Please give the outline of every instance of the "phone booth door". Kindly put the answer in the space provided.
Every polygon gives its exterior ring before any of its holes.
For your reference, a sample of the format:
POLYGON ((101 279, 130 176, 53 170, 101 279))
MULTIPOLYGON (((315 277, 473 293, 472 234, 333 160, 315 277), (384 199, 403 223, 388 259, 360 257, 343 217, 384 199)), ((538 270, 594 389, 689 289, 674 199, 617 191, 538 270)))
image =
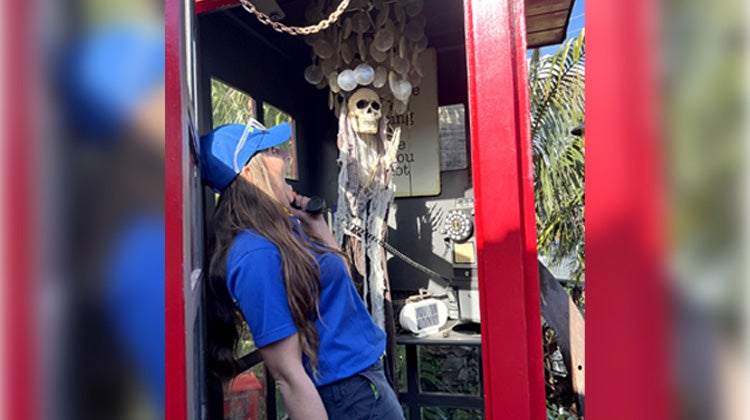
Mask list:
POLYGON ((198 161, 195 74, 195 44, 194 3, 190 0, 166 0, 165 5, 166 67, 165 82, 167 118, 165 152, 165 275, 166 281, 165 294, 165 365, 166 373, 165 414, 167 419, 205 419, 205 403, 206 385, 203 355, 205 350, 203 308, 203 195, 198 161))
MULTIPOLYGON (((478 289, 479 305, 460 316, 481 323, 484 417, 493 418, 539 419, 545 416, 539 297, 537 269, 526 66, 524 0, 469 0, 461 2, 425 2, 438 18, 454 19, 464 15, 456 51, 459 59, 442 63, 445 72, 456 71, 462 76, 442 90, 458 89, 467 116, 470 168, 463 179, 471 181, 473 197, 455 202, 457 212, 447 227, 461 234, 463 214, 471 213, 472 205, 475 221, 472 242, 476 254, 455 259, 456 267, 477 273, 466 277, 463 300, 471 307, 471 287, 478 289)), ((191 148, 197 120, 201 134, 209 131, 212 113, 208 92, 234 87, 254 118, 292 118, 299 166, 295 169, 297 179, 289 181, 297 191, 321 193, 328 203, 336 203, 336 120, 326 106, 328 97, 305 82, 301 75, 309 58, 309 47, 289 41, 290 35, 277 33, 258 23, 233 2, 205 0, 196 2, 197 18, 192 14, 193 5, 181 0, 167 0, 167 97, 168 101, 167 150, 167 419, 201 418, 203 389, 194 382, 206 377, 198 356, 202 350, 200 315, 201 248, 192 246, 203 241, 202 230, 193 223, 201 218, 197 172, 191 148), (200 49, 196 57, 192 57, 193 18, 198 21, 200 49), (197 78, 188 62, 200 61, 197 78)), ((293 2, 277 1, 291 13, 293 2)), ((407 117, 394 123, 409 124, 407 117)), ((411 157, 402 156, 405 164, 411 157)))

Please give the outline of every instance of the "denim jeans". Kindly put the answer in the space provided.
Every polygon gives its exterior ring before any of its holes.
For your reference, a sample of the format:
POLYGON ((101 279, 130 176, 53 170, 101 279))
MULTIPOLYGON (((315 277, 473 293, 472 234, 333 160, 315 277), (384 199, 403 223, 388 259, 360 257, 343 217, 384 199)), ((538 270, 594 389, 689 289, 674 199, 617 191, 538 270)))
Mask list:
POLYGON ((324 404, 330 420, 391 420, 404 419, 403 411, 395 393, 388 383, 383 370, 382 358, 370 367, 348 378, 317 388, 324 404))

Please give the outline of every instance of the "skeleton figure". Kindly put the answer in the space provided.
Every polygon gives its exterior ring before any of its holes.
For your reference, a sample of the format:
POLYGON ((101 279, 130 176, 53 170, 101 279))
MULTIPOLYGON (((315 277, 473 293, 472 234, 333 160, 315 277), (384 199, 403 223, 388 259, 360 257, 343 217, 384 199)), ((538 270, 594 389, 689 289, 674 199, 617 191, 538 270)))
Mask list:
POLYGON ((361 88, 353 93, 347 102, 342 104, 339 116, 338 146, 339 150, 338 206, 334 218, 334 227, 340 248, 350 256, 354 264, 352 275, 361 281, 362 294, 374 321, 388 332, 389 340, 388 350, 390 363, 394 364, 395 331, 386 266, 386 254, 378 240, 383 241, 387 230, 387 215, 394 196, 395 188, 391 180, 390 169, 395 159, 400 136, 400 129, 396 128, 391 137, 387 135, 382 103, 377 94, 371 89, 361 88))
POLYGON ((380 121, 382 117, 382 107, 380 99, 372 89, 362 88, 352 94, 347 103, 348 112, 347 116, 356 141, 356 164, 358 168, 360 181, 364 181, 364 186, 369 186, 374 180, 379 170, 378 165, 384 154, 384 136, 377 136, 380 121))
POLYGON ((368 134, 370 135, 377 134, 379 121, 382 116, 382 107, 380 99, 376 93, 370 89, 363 88, 356 91, 350 98, 348 102, 348 107, 349 111, 348 116, 352 124, 353 130, 361 135, 368 134))

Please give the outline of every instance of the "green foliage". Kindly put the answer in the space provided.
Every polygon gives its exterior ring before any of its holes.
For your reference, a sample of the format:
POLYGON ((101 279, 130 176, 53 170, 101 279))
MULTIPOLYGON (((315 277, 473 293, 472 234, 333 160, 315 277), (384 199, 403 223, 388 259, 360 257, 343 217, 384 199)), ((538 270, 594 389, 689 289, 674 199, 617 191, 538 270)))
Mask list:
MULTIPOLYGON (((539 254, 548 257, 551 265, 571 264, 571 276, 577 284, 568 284, 566 288, 583 313, 585 298, 580 282, 584 272, 584 136, 573 135, 571 131, 585 121, 585 37, 583 29, 580 36, 564 43, 553 56, 540 57, 539 49, 534 51, 529 63, 529 73, 532 155, 534 170, 535 204, 538 240, 537 245, 539 254)), ((565 420, 578 418, 571 401, 566 401, 565 396, 570 396, 563 383, 547 384, 547 420, 565 420)), ((545 359, 549 359, 549 353, 558 347, 553 339, 545 349, 545 359)), ((545 328, 546 333, 555 336, 551 329, 545 328)))
MULTIPOLYGON (((283 122, 289 122, 294 132, 294 120, 290 115, 272 105, 264 102, 263 105, 263 122, 265 126, 272 127, 282 123, 283 122)), ((279 147, 286 152, 292 157, 288 173, 288 178, 293 179, 298 179, 297 168, 296 160, 297 161, 295 136, 293 132, 291 141, 282 144, 279 147)))
POLYGON ((571 413, 568 409, 562 406, 559 406, 548 401, 546 406, 547 412, 547 420, 575 420, 579 418, 575 413, 571 413))
POLYGON ((211 79, 211 88, 212 110, 213 128, 228 124, 239 123, 244 124, 252 118, 256 118, 255 107, 255 101, 251 96, 216 79, 211 79))
POLYGON ((481 410, 436 407, 424 407, 421 411, 421 418, 425 420, 474 420, 484 418, 481 410))
MULTIPOLYGON (((480 396, 482 387, 481 354, 479 347, 473 346, 459 346, 455 345, 435 346, 418 346, 418 364, 420 387, 421 392, 447 393, 480 396)), ((421 413, 421 419, 438 419, 465 420, 482 418, 482 410, 461 409, 444 407, 423 407, 421 413)), ((402 392, 406 392, 406 371, 405 350, 404 346, 397 346, 397 368, 399 387, 402 392)))
MULTIPOLYGON (((244 92, 222 82, 216 79, 211 79, 211 93, 213 128, 233 123, 245 124, 252 118, 258 119, 256 108, 257 104, 253 97, 244 92)), ((292 158, 288 173, 290 179, 298 179, 296 145, 294 131, 294 121, 292 116, 268 103, 263 102, 262 106, 263 110, 262 121, 265 126, 272 127, 287 121, 292 127, 293 131, 292 140, 279 146, 283 150, 287 152, 292 158)))
POLYGON ((479 396, 481 392, 481 355, 478 347, 468 346, 446 345, 448 346, 419 346, 419 363, 420 385, 421 390, 425 392, 442 392, 456 394, 474 395, 479 396))
POLYGON ((534 178, 538 241, 538 252, 550 258, 551 263, 556 265, 568 260, 573 260, 572 277, 579 281, 583 274, 584 264, 584 137, 570 134, 572 129, 584 122, 585 112, 585 37, 582 29, 581 35, 568 41, 554 55, 541 57, 538 49, 534 51, 529 63, 529 74, 532 156, 535 174, 534 178))

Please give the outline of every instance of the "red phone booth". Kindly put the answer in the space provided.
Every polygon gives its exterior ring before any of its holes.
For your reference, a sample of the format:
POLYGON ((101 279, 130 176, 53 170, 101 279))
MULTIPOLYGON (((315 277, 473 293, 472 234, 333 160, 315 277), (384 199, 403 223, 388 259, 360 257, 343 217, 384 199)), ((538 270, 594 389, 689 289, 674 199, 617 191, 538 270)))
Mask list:
MULTIPOLYGON (((438 106, 460 105, 464 115, 466 163, 460 167, 438 170, 438 190, 395 199, 401 215, 423 216, 424 208, 451 210, 443 204, 450 198, 450 206, 466 205, 473 222, 472 238, 473 254, 464 261, 433 259, 435 271, 467 273, 458 293, 462 319, 477 322, 480 330, 461 344, 481 348, 481 390, 477 396, 458 398, 450 404, 483 413, 486 418, 540 419, 545 417, 539 295, 529 123, 526 53, 529 47, 559 43, 564 39, 573 1, 521 0, 424 1, 426 32, 435 53, 435 100, 438 106)), ((302 79, 302 71, 310 60, 310 49, 302 40, 261 25, 234 0, 167 0, 166 8, 167 63, 166 225, 167 419, 203 418, 212 409, 203 361, 202 275, 204 264, 203 214, 209 212, 214 199, 201 188, 196 153, 198 136, 209 131, 213 125, 210 93, 220 84, 232 87, 249 96, 252 110, 281 109, 294 120, 298 175, 294 185, 300 191, 325 189, 335 177, 335 119, 326 104, 326 97, 302 79)), ((410 378, 400 397, 414 419, 423 407, 441 404, 446 397, 413 390, 417 380, 410 378)), ((285 22, 301 15, 305 1, 257 1, 258 8, 281 9, 285 22)), ((412 284, 402 265, 388 265, 394 289, 414 290, 434 284, 412 284)), ((403 219, 391 236, 396 247, 416 241, 403 219)), ((416 357, 409 349, 420 345, 451 344, 438 340, 433 343, 402 338, 400 344, 406 347, 408 360, 416 357)), ((418 243, 411 251, 429 261, 429 252, 421 256, 418 243)), ((335 189, 328 188, 329 200, 335 202, 335 189)), ((276 409, 266 402, 267 415, 276 409)), ((426 248, 436 246, 427 239, 426 248)))
MULTIPOLYGON (((673 394, 665 368, 670 352, 657 334, 664 334, 666 292, 657 278, 665 244, 655 235, 662 221, 662 172, 655 114, 654 52, 658 50, 652 2, 589 2, 590 68, 587 89, 587 131, 592 142, 587 146, 587 272, 590 302, 590 341, 589 415, 607 418, 670 418, 673 394), (638 177, 631 177, 634 161, 638 161, 638 177), (622 321, 627 328, 610 327, 622 321)), ((442 68, 466 72, 456 85, 463 90, 470 129, 471 177, 474 188, 478 283, 480 302, 484 417, 489 418, 544 418, 533 214, 527 125, 528 110, 523 51, 551 31, 564 38, 564 29, 546 31, 539 26, 542 14, 566 15, 547 0, 467 0, 449 17, 463 17, 459 53, 442 68)), ((208 418, 202 336, 203 194, 192 147, 211 122, 202 120, 201 106, 209 101, 194 63, 201 54, 199 16, 224 6, 238 8, 230 1, 166 0, 166 219, 166 419, 173 420, 208 418)), ((47 392, 40 369, 37 298, 40 282, 37 278, 46 264, 36 264, 43 239, 35 234, 40 228, 38 209, 48 209, 35 181, 43 177, 39 156, 32 152, 41 141, 28 133, 39 114, 25 89, 40 67, 27 47, 39 35, 30 33, 39 17, 29 2, 8 2, 7 50, 23 52, 7 63, 6 85, 14 103, 7 120, 8 138, 23 140, 6 142, 6 188, 9 206, 3 218, 7 231, 5 270, 9 280, 5 286, 6 328, 6 418, 37 418, 45 409, 47 392)), ((442 7, 450 1, 431 0, 429 5, 442 7)), ((282 6, 294 3, 280 0, 282 6)))

